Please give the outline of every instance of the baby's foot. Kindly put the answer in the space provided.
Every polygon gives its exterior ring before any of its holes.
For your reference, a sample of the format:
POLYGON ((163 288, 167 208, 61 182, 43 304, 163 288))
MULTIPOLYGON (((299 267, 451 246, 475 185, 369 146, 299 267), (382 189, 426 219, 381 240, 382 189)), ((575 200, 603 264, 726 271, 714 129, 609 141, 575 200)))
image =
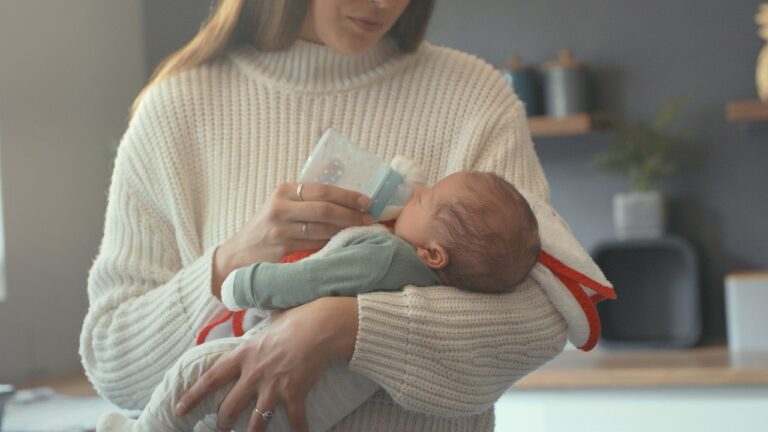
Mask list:
POLYGON ((131 419, 118 412, 107 412, 100 417, 96 428, 96 432, 129 432, 133 431, 136 420, 131 419))

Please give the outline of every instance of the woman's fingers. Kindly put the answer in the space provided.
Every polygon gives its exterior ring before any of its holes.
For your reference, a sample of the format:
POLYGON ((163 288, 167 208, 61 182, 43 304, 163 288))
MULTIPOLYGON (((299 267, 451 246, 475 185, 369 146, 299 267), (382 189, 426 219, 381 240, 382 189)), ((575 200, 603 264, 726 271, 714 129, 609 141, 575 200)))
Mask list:
MULTIPOLYGON (((292 432, 309 432, 309 427, 306 417, 306 399, 310 390, 318 381, 334 358, 351 358, 357 331, 357 300, 353 298, 329 298, 320 299, 285 311, 268 326, 245 340, 234 350, 217 361, 180 399, 188 408, 179 415, 185 414, 203 398, 236 378, 236 383, 228 392, 218 409, 217 426, 223 430, 236 424, 239 416, 251 403, 257 395, 256 406, 263 413, 274 411, 277 406, 284 406, 292 432)), ((269 424, 259 413, 257 418, 251 411, 249 427, 258 430, 268 430, 269 424)))
POLYGON ((364 225, 369 225, 374 221, 368 213, 360 210, 342 206, 331 202, 317 201, 308 201, 304 202, 294 202, 284 207, 284 218, 297 222, 309 222, 329 224, 342 227, 364 225))
POLYGON ((184 393, 175 407, 175 413, 180 416, 185 415, 203 400, 207 396, 223 386, 236 377, 240 371, 240 361, 235 354, 237 350, 227 355, 223 356, 193 384, 191 388, 184 393))
POLYGON ((271 390, 267 390, 262 393, 260 393, 254 410, 252 411, 248 426, 248 432, 261 432, 266 431, 270 420, 277 405, 276 394, 271 390), (271 417, 265 420, 265 416, 271 417))
POLYGON ((341 227, 331 224, 319 222, 290 222, 291 237, 296 240, 327 240, 341 230, 341 227))
POLYGON ((280 186, 283 195, 295 201, 323 201, 332 203, 352 209, 367 209, 370 205, 370 198, 358 192, 326 184, 312 183, 303 184, 301 188, 301 197, 298 196, 298 183, 286 183, 280 186))
POLYGON ((245 410, 256 395, 256 383, 251 380, 241 377, 227 395, 218 408, 217 417, 217 429, 229 431, 234 427, 240 414, 245 410))
POLYGON ((292 432, 310 432, 305 410, 305 399, 298 399, 286 401, 285 406, 287 415, 292 432))
POLYGON ((329 185, 306 183, 299 189, 299 183, 283 183, 276 188, 268 201, 231 237, 224 242, 217 250, 212 287, 214 295, 219 296, 220 285, 226 275, 236 268, 249 265, 255 262, 277 262, 285 255, 294 251, 320 249, 338 230, 351 226, 370 225, 374 220, 363 209, 370 208, 370 198, 360 193, 329 185), (303 223, 307 223, 305 230, 303 223))

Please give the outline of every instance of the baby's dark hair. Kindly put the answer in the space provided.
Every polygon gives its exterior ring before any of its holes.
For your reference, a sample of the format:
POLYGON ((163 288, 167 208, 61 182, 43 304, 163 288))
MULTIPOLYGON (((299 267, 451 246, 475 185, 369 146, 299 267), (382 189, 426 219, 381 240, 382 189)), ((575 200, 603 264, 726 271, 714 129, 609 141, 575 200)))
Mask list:
POLYGON ((541 248, 537 221, 528 203, 514 186, 496 174, 483 172, 465 172, 467 192, 461 198, 437 204, 435 217, 442 246, 448 251, 449 259, 447 266, 439 270, 439 274, 447 285, 477 292, 490 293, 503 293, 510 292, 525 279, 537 261, 541 248))

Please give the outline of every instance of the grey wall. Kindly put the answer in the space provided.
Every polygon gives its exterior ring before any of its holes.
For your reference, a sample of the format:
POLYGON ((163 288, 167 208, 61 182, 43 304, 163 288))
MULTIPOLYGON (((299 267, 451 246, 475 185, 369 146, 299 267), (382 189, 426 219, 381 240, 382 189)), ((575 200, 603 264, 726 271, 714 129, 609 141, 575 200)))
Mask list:
MULTIPOLYGON (((685 148, 686 167, 676 178, 661 185, 670 198, 670 230, 692 242, 699 252, 702 267, 706 341, 724 338, 723 276, 733 270, 768 267, 768 167, 768 129, 745 131, 724 121, 725 102, 736 99, 755 99, 754 66, 761 44, 753 18, 760 0, 643 0, 551 0, 541 1, 519 0, 439 0, 428 35, 432 42, 471 52, 495 64, 503 64, 508 55, 516 52, 525 62, 537 64, 555 57, 560 48, 568 48, 591 65, 597 81, 597 108, 633 119, 649 119, 668 99, 685 94, 694 98, 680 124, 682 129, 695 132, 698 137, 685 148)), ((624 179, 601 176, 588 163, 594 154, 607 148, 612 137, 600 133, 581 137, 536 139, 537 149, 551 184, 553 203, 571 225, 578 238, 589 248, 612 235, 611 194, 629 188, 624 179)), ((209 9, 207 0, 190 4, 181 0, 145 1, 148 66, 192 36, 209 9)))
POLYGON ((208 14, 212 0, 142 0, 144 5, 143 22, 145 33, 146 72, 148 77, 159 62, 166 56, 181 47, 193 37, 208 14))
MULTIPOLYGON (((428 35, 433 41, 478 54, 493 63, 501 65, 510 53, 517 53, 525 62, 540 63, 554 57, 561 48, 568 48, 591 65, 596 79, 598 108, 633 119, 648 119, 670 98, 684 94, 694 97, 680 128, 697 133, 697 138, 685 148, 686 167, 679 176, 662 185, 670 200, 670 230, 690 240, 698 250, 703 267, 704 330, 708 341, 724 338, 723 277, 728 271, 768 267, 768 129, 745 131, 724 121, 724 105, 731 99, 756 99, 754 68, 762 43, 753 20, 760 0, 674 0, 618 1, 614 0, 482 1, 440 0, 428 35)), ((628 189, 623 179, 603 177, 588 165, 591 156, 607 147, 612 137, 601 134, 575 138, 536 139, 537 149, 551 184, 553 202, 587 248, 612 235, 611 197, 614 192, 628 189)))
POLYGON ((0 305, 0 382, 12 382, 79 369, 78 334, 87 308, 86 277, 101 238, 112 154, 109 146, 123 134, 129 105, 144 81, 145 64, 141 26, 141 3, 136 1, 68 0, 2 0, 0 4, 0 138, 2 202, 7 274, 7 297, 0 305))

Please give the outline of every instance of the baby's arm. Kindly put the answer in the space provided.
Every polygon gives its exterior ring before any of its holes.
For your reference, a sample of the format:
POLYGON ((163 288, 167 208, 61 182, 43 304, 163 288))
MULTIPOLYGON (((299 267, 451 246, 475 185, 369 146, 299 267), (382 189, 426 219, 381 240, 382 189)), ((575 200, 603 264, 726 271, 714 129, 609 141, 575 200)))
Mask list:
POLYGON ((436 274, 418 260, 411 246, 396 237, 386 234, 375 234, 358 238, 347 245, 319 258, 312 257, 293 263, 258 263, 233 271, 222 284, 222 302, 232 310, 248 308, 285 309, 307 303, 321 297, 332 296, 352 296, 369 291, 397 290, 408 284, 427 286, 441 283, 436 274))

